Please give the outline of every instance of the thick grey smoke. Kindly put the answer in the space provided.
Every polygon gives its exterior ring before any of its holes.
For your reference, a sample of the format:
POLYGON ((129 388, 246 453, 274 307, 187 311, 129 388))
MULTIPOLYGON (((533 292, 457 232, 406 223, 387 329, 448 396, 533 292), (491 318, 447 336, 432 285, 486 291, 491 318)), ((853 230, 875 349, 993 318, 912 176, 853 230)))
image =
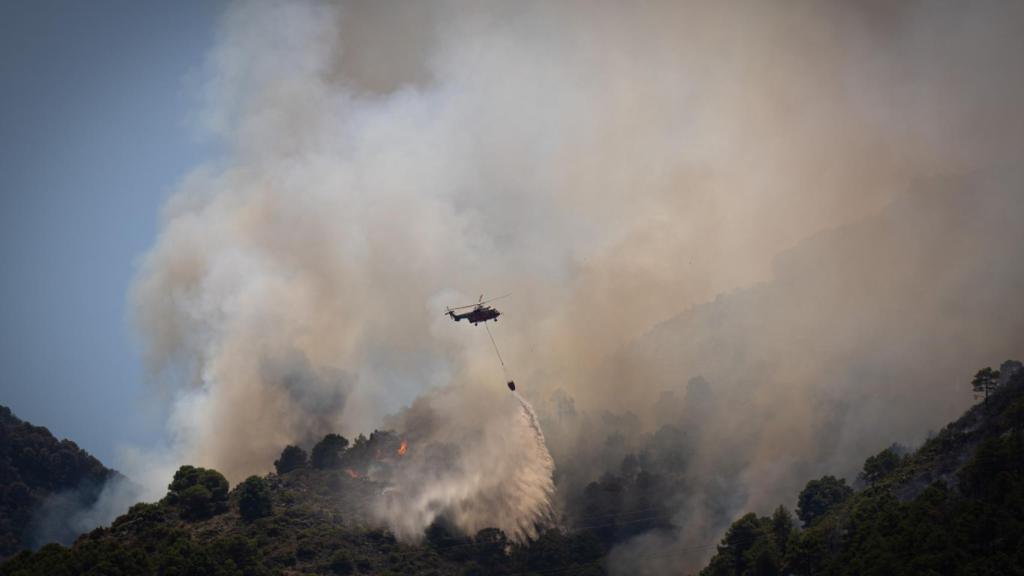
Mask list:
MULTIPOLYGON (((766 514, 780 504, 794 508, 797 494, 807 480, 834 473, 854 480, 865 458, 896 442, 913 445, 956 417, 972 402, 969 383, 976 369, 1022 355, 1024 348, 1024 311, 1018 303, 1024 291, 1024 266, 1015 252, 1024 244, 1024 201, 1020 187, 1024 172, 1014 168, 967 177, 928 180, 872 218, 816 236, 778 257, 772 280, 725 295, 660 324, 603 365, 611 373, 645 382, 630 398, 634 410, 682 431, 674 450, 685 455, 684 487, 675 493, 674 539, 663 534, 646 534, 617 549, 611 564, 633 574, 638 560, 651 558, 644 573, 659 574, 681 566, 698 569, 730 522, 748 510, 766 514), (667 539, 686 554, 665 557, 667 539), (702 375, 686 383, 687 375, 702 375)), ((551 434, 555 460, 564 463, 562 438, 551 434)), ((617 471, 623 451, 602 464, 603 469, 617 471)), ((639 452, 644 439, 633 434, 631 449, 639 452)), ((614 456, 607 449, 591 458, 614 456)))
MULTIPOLYGON (((1019 215, 1021 178, 999 167, 1019 163, 1024 138, 1022 49, 1024 10, 1019 3, 763 2, 358 2, 245 2, 229 7, 210 65, 205 124, 223 140, 225 157, 190 174, 166 207, 161 237, 142 263, 133 297, 150 365, 173 399, 177 458, 221 469, 233 479, 267 470, 282 446, 334 431, 352 435, 411 405, 395 422, 413 436, 419 414, 444 414, 427 443, 452 446, 460 471, 421 488, 401 487, 391 504, 419 511, 419 502, 457 503, 472 513, 461 526, 520 526, 546 514, 547 485, 481 486, 452 496, 483 469, 524 470, 542 475, 550 463, 520 422, 483 333, 441 317, 443 307, 510 290, 496 335, 526 397, 541 401, 560 388, 587 413, 633 411, 638 434, 655 428, 657 397, 693 376, 705 375, 714 395, 712 424, 693 451, 692 475, 728 481, 728 508, 769 505, 790 494, 800 474, 850 463, 894 440, 909 441, 970 401, 954 386, 993 351, 1019 346, 1008 329, 965 331, 970 318, 1011 317, 1021 265, 1015 246, 998 242, 1005 221, 971 221, 972 215, 1019 215), (927 214, 910 229, 895 224, 777 255, 820 232, 891 213, 913 216, 921 205, 927 214), (999 178, 958 181, 964 198, 933 202, 927 195, 947 175, 993 172, 999 178), (885 208, 913 185, 924 187, 914 201, 885 208), (891 284, 863 284, 861 272, 891 274, 891 284), (974 294, 970 308, 947 314, 964 294, 974 294), (491 506, 488 497, 531 505, 491 506), (736 447, 726 463, 715 450, 736 447), (944 385, 922 389, 940 373, 944 385)), ((690 499, 673 521, 683 538, 705 538, 721 528, 690 499)), ((567 439, 550 437, 557 465, 574 453, 567 439)))

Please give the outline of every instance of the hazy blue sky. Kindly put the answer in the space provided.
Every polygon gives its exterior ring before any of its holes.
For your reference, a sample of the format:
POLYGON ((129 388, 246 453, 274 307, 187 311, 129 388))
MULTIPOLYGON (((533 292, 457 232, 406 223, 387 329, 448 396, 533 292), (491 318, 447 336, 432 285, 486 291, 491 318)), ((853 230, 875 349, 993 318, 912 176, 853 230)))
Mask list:
POLYGON ((199 71, 211 45, 222 5, 208 0, 167 2, 34 0, 0 2, 0 354, 0 403, 10 406, 19 417, 47 427, 56 435, 72 439, 112 466, 118 444, 150 444, 161 440, 164 419, 142 401, 146 396, 136 345, 126 315, 126 296, 138 258, 154 241, 160 207, 183 174, 215 153, 213 143, 201 141, 190 120, 198 104, 199 71))

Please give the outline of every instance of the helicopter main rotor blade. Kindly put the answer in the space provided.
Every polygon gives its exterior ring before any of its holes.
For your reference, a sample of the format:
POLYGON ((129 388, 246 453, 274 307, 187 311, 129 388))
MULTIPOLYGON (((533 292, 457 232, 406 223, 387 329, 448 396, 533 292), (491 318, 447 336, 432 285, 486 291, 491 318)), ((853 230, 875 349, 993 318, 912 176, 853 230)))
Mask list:
POLYGON ((511 293, 508 293, 501 296, 496 297, 485 300, 481 300, 478 304, 483 304, 505 298, 511 295, 511 293))
POLYGON ((483 295, 480 296, 480 300, 475 304, 468 305, 455 307, 446 307, 446 311, 445 314, 452 311, 455 311, 464 309, 475 308, 487 303, 507 297, 511 295, 511 293, 508 293, 497 297, 483 300, 483 295))

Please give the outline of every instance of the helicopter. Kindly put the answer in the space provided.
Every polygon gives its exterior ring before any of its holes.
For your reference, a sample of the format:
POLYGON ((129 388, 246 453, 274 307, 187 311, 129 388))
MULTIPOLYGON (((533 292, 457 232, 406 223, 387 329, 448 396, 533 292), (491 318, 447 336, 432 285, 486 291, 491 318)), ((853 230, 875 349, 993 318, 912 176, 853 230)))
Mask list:
POLYGON ((489 320, 493 320, 496 322, 501 313, 494 307, 484 305, 490 302, 509 296, 509 294, 485 300, 483 294, 481 294, 476 304, 456 307, 447 307, 445 313, 457 322, 464 319, 474 325, 482 322, 490 338, 496 354, 507 379, 507 385, 511 392, 515 392, 516 388, 516 384, 509 374, 496 343, 485 323, 489 320), (470 309, 468 312, 459 313, 456 311, 470 309))
POLYGON ((484 305, 490 302, 506 297, 508 294, 494 298, 484 300, 482 294, 477 303, 470 305, 462 306, 451 308, 447 308, 445 313, 455 321, 460 321, 464 318, 473 325, 490 320, 497 322, 497 319, 502 313, 493 307, 484 305), (459 313, 456 311, 470 309, 468 312, 459 313))

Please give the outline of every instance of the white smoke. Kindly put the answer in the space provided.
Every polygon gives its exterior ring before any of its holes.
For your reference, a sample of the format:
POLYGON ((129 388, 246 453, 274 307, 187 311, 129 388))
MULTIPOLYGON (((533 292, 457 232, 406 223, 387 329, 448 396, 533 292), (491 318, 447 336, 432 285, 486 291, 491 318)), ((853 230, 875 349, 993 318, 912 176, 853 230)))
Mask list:
MULTIPOLYGON (((611 363, 614 353, 651 326, 721 293, 770 278, 773 256, 806 237, 876 212, 919 175, 968 171, 1018 160, 1024 137, 1015 103, 1021 100, 1019 4, 928 9, 893 4, 808 2, 796 10, 769 2, 653 2, 637 5, 612 2, 241 2, 228 8, 210 67, 204 123, 223 140, 224 157, 191 173, 165 208, 161 235, 142 263, 132 298, 150 366, 176 404, 171 421, 177 459, 223 470, 233 480, 266 471, 283 446, 335 431, 352 436, 412 404, 399 420, 415 449, 448 445, 454 454, 421 485, 398 485, 385 517, 410 511, 410 521, 395 529, 411 535, 434 515, 453 512, 464 528, 496 524, 521 534, 547 513, 551 462, 511 401, 482 330, 449 323, 442 307, 471 302, 481 293, 514 292, 499 323, 505 358, 518 371, 523 394, 535 400, 562 386, 586 409, 651 406, 662 381, 694 376, 683 367, 649 380, 645 367, 611 363), (426 429, 412 419, 419 413, 444 416, 426 429), (490 484, 495 469, 513 486, 490 484)), ((786 358, 771 358, 789 385, 786 398, 802 398, 830 376, 786 358)), ((774 326, 783 331, 817 321, 815 309, 800 309, 774 326)), ((734 409, 738 417, 764 418, 754 401, 734 409)), ((942 259, 917 272, 942 275, 942 259)), ((772 402, 804 418, 810 409, 772 402)), ((922 318, 915 328, 927 333, 935 318, 922 318)))

